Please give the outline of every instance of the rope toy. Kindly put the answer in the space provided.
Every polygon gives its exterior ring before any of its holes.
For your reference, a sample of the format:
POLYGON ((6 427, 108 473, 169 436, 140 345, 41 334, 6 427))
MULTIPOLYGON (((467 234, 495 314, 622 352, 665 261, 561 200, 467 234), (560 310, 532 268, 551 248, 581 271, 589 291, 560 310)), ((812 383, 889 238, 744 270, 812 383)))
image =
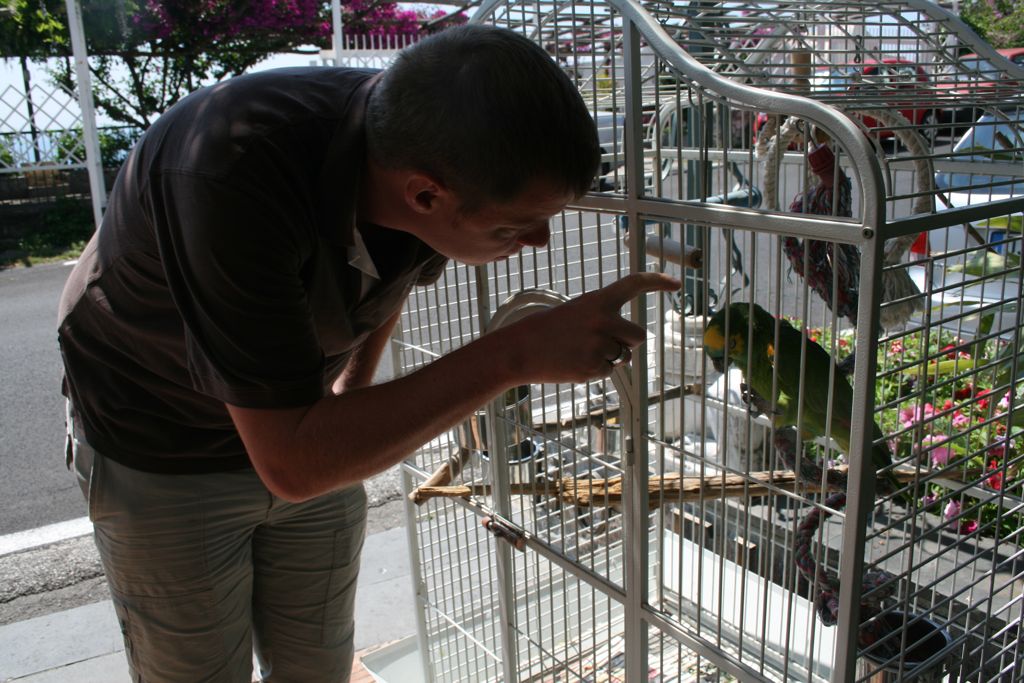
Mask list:
MULTIPOLYGON (((794 561, 799 571, 818 592, 814 599, 815 610, 823 625, 832 626, 838 622, 840 581, 836 574, 816 563, 812 549, 815 536, 823 519, 833 513, 815 507, 800 523, 795 536, 794 561)), ((863 648, 885 641, 891 630, 883 619, 878 618, 884 610, 883 602, 893 595, 896 589, 895 576, 883 570, 870 570, 863 575, 861 584, 860 625, 858 632, 858 643, 863 648)), ((783 461, 807 483, 816 487, 824 479, 832 492, 823 503, 826 508, 839 509, 845 506, 847 499, 846 487, 847 479, 846 473, 822 469, 812 458, 803 458, 797 467, 798 443, 796 429, 791 427, 777 431, 774 444, 783 461)))
MULTIPOLYGON (((783 247, 794 269, 836 314, 856 324, 859 280, 859 251, 851 245, 809 240, 804 244, 792 237, 784 237, 783 247), (833 301, 833 278, 838 285, 837 300, 833 301), (809 272, 804 274, 803 263, 806 249, 809 272)), ((813 170, 821 170, 819 185, 796 197, 790 207, 793 212, 843 216, 852 216, 849 180, 836 166, 833 155, 831 163, 826 163, 830 152, 820 152, 822 160, 810 159, 813 170), (834 174, 837 169, 839 174, 837 184, 834 174)), ((783 153, 802 131, 800 118, 790 116, 780 125, 777 117, 769 117, 758 137, 754 152, 765 164, 764 194, 767 208, 778 210, 778 177, 783 153)), ((924 139, 898 111, 871 110, 863 113, 892 128, 901 141, 914 156, 919 191, 913 207, 913 213, 930 213, 933 207, 934 174, 924 139)), ((886 269, 882 275, 882 309, 880 313, 881 326, 887 330, 901 328, 923 304, 918 288, 904 268, 886 269)), ((899 263, 917 236, 912 234, 888 240, 884 248, 884 267, 899 263)), ((811 152, 811 157, 827 145, 823 144, 811 152)))
MULTIPOLYGON (((792 267, 839 317, 846 317, 856 326, 856 320, 859 284, 860 252, 854 245, 809 239, 802 241, 788 234, 782 238, 784 251, 792 267), (809 269, 804 270, 805 253, 809 269), (833 289, 833 275, 837 286, 833 289)), ((849 178, 837 166, 835 157, 830 147, 823 141, 807 156, 811 169, 819 179, 818 185, 795 197, 790 206, 790 212, 821 215, 852 216, 851 185, 849 178)))

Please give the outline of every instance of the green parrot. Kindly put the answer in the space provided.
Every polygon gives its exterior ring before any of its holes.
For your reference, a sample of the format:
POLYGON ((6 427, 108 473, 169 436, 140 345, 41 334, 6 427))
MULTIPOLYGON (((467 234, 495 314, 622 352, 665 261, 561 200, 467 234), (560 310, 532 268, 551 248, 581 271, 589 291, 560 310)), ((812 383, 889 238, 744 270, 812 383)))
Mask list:
MULTIPOLYGON (((750 404, 771 417, 777 433, 785 427, 796 426, 798 410, 802 408, 800 439, 805 441, 826 434, 828 398, 825 394, 830 374, 835 366, 831 400, 832 409, 829 436, 849 455, 853 398, 853 389, 846 376, 834 363, 832 357, 818 344, 807 338, 785 320, 777 319, 756 304, 734 303, 712 315, 706 326, 703 339, 704 352, 717 371, 724 372, 729 363, 735 364, 742 372, 745 384, 744 397, 750 404), (798 402, 801 373, 801 349, 805 340, 804 373, 804 399, 798 402), (778 323, 778 341, 776 345, 776 323, 778 323), (726 340, 726 317, 729 328, 726 340), (773 380, 776 390, 773 397, 773 380)), ((877 423, 873 423, 871 436, 875 444, 872 449, 872 458, 876 471, 892 464, 892 457, 877 423)), ((890 470, 878 492, 893 493, 901 488, 890 470)), ((795 439, 776 438, 777 445, 791 443, 789 454, 782 452, 795 462, 795 439)))

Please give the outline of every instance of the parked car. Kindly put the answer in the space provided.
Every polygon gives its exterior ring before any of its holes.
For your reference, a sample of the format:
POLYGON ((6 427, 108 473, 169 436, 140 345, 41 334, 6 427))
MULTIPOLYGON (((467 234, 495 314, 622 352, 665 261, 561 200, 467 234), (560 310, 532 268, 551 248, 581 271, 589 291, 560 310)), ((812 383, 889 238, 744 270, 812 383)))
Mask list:
MULTIPOLYGON (((863 109, 874 108, 876 99, 878 108, 899 107, 898 111, 929 141, 934 141, 940 126, 938 110, 931 104, 921 106, 921 101, 929 101, 930 78, 920 65, 900 58, 885 58, 879 62, 870 60, 861 65, 845 65, 815 70, 810 79, 810 96, 829 104, 856 103, 850 109, 851 114, 859 117, 867 129, 877 129, 872 133, 880 138, 892 138, 895 132, 869 116, 857 114, 857 99, 864 99, 863 109)), ((755 138, 767 120, 767 114, 759 114, 755 122, 755 138)))
POLYGON ((625 134, 625 114, 610 112, 591 112, 596 124, 598 135, 598 140, 601 147, 602 161, 600 169, 598 186, 594 189, 601 191, 613 190, 616 185, 614 174, 615 169, 624 164, 625 160, 623 154, 623 138, 625 134))
MULTIPOLYGON (((978 115, 975 104, 981 101, 991 101, 998 105, 1001 101, 1021 97, 1022 85, 1020 81, 1006 75, 1004 69, 987 58, 972 53, 962 57, 954 71, 939 76, 935 84, 941 99, 948 101, 947 118, 956 124, 973 123, 978 115), (970 104, 964 106, 965 101, 970 104)), ((1024 47, 996 49, 996 52, 1015 64, 1024 67, 1024 47)))
MULTIPOLYGON (((937 160, 938 171, 935 175, 935 183, 952 209, 1024 196, 1024 111, 1019 110, 1012 116, 985 114, 956 142, 948 161, 978 163, 978 173, 955 168, 952 172, 942 170, 942 159, 937 160), (1000 164, 1003 168, 993 169, 992 164, 1000 164)), ((975 222, 971 226, 990 243, 1003 242, 1011 232, 1020 236, 1024 230, 1024 213, 1018 212, 1009 215, 975 222)), ((951 228, 944 231, 934 231, 930 234, 931 250, 936 251, 951 251, 969 246, 963 230, 951 228)), ((1015 240, 1014 250, 1019 250, 1019 241, 1015 240)))

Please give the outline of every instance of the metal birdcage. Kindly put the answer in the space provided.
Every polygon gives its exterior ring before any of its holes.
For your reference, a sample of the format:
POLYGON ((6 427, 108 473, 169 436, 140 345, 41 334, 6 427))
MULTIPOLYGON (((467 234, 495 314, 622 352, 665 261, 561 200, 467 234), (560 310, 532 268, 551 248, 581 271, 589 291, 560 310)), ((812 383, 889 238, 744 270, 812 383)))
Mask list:
MULTIPOLYGON (((550 245, 482 268, 451 264, 438 284, 413 292, 395 339, 395 367, 406 373, 508 321, 642 270, 670 271, 686 283, 679 295, 652 295, 631 305, 628 315, 648 329, 648 342, 606 382, 521 387, 498 398, 459 428, 425 446, 403 466, 411 493, 409 526, 421 615, 419 642, 424 671, 431 681, 768 680, 1023 680, 1024 518, 1021 423, 1021 236, 1024 220, 1024 70, 986 46, 948 11, 926 2, 663 3, 611 0, 585 3, 489 2, 473 18, 520 31, 550 52, 577 84, 597 120, 605 158, 593 191, 554 219, 550 245), (740 304, 758 304, 775 326, 766 357, 775 390, 791 379, 813 402, 786 425, 772 392, 753 392, 738 364, 718 370, 705 353, 705 334, 714 314, 740 304), (837 406, 829 399, 843 382, 853 385, 851 406, 837 406), (824 420, 824 431, 811 429, 811 412, 824 420), (831 428, 848 418, 846 439, 831 428), (832 358, 823 366, 813 361, 819 350, 832 358), (879 448, 892 458, 876 470, 879 448), (781 344, 790 328, 798 342, 781 344)), ((752 340, 752 331, 725 323, 724 336, 752 340)))

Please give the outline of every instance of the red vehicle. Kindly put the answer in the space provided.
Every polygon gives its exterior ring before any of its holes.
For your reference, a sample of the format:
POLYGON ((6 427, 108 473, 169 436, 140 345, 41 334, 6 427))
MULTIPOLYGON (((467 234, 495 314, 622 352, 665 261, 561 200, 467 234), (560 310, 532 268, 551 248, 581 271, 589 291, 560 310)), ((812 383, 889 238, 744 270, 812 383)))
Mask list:
MULTIPOLYGON (((902 100, 894 103, 899 107, 898 111, 930 141, 936 137, 939 120, 930 91, 931 85, 929 77, 921 66, 913 62, 897 58, 887 58, 879 62, 869 60, 863 65, 840 66, 817 70, 810 78, 811 97, 830 104, 841 103, 854 114, 860 109, 891 108, 894 93, 902 100)), ((881 128, 873 133, 880 138, 892 137, 895 133, 869 116, 859 116, 868 129, 881 128)), ((759 114, 755 122, 755 132, 760 130, 767 120, 767 114, 759 114)))
MULTIPOLYGON (((883 107, 890 105, 889 99, 894 91, 906 96, 909 101, 898 103, 900 113, 929 140, 934 140, 939 122, 932 96, 929 92, 929 78, 921 66, 909 61, 896 58, 883 59, 881 63, 867 63, 861 69, 859 78, 854 78, 846 92, 856 97, 860 94, 867 94, 871 100, 876 92, 885 92, 884 99, 879 105, 883 107), (930 106, 912 106, 923 103, 930 106)), ((869 128, 883 127, 882 124, 867 116, 862 116, 863 124, 869 128)), ((890 137, 894 134, 892 130, 884 129, 877 132, 879 137, 890 137)))
MULTIPOLYGON (((988 59, 972 53, 961 57, 954 73, 947 74, 940 78, 936 85, 941 90, 957 93, 969 94, 983 88, 1010 88, 1017 89, 1019 85, 1018 81, 1004 78, 1003 70, 988 59)), ((1024 47, 996 49, 996 52, 1010 61, 1024 68, 1024 47)))
MULTIPOLYGON (((1021 91, 1021 84, 1019 80, 1006 78, 1003 70, 987 58, 973 53, 961 57, 955 71, 940 76, 936 83, 936 87, 948 103, 948 112, 952 120, 957 123, 973 123, 979 114, 970 103, 982 100, 998 105, 1001 101, 1017 97, 1021 91)), ((996 52, 1010 61, 1024 68, 1024 47, 996 49, 996 52)))

